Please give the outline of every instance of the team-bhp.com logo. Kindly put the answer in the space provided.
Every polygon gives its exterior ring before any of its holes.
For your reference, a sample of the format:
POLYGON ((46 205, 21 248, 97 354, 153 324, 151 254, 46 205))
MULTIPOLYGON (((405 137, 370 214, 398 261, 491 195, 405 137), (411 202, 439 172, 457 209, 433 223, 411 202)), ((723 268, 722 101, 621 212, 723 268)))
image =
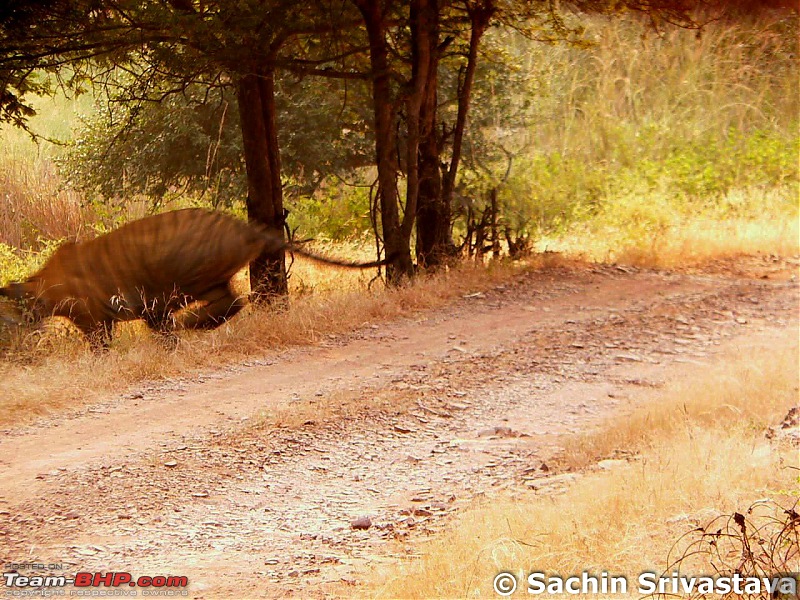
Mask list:
POLYGON ((126 572, 91 573, 87 572, 79 572, 73 578, 62 575, 24 575, 14 572, 2 573, 6 587, 21 588, 56 588, 71 585, 79 588, 94 587, 119 587, 123 586, 147 588, 185 588, 188 584, 188 578, 184 576, 141 576, 134 579, 130 573, 126 572))

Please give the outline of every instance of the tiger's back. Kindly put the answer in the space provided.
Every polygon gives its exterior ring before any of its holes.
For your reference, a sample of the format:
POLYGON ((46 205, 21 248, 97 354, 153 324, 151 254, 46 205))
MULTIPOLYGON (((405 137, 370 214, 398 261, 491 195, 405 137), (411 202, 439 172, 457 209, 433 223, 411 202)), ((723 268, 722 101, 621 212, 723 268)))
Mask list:
POLYGON ((22 284, 24 293, 35 298, 38 310, 44 317, 51 314, 68 317, 87 333, 113 321, 136 319, 173 310, 180 305, 202 296, 213 288, 227 285, 233 275, 257 256, 265 246, 265 236, 249 224, 223 214, 197 209, 186 209, 157 215, 132 222, 98 238, 77 244, 69 243, 60 247, 43 268, 22 284))

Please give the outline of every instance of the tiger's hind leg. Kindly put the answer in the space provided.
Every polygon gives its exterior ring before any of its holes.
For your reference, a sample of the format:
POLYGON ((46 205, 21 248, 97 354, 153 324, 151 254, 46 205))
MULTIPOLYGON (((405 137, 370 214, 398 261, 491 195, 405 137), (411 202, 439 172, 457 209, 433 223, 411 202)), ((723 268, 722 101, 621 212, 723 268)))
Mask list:
POLYGON ((247 298, 233 295, 228 283, 215 287, 204 293, 196 296, 196 300, 207 304, 193 309, 180 321, 180 328, 185 329, 202 329, 209 330, 217 328, 235 315, 248 304, 247 298))
POLYGON ((168 350, 176 350, 180 341, 176 332, 176 324, 174 316, 171 314, 161 315, 145 314, 144 320, 159 342, 168 350))
POLYGON ((144 308, 141 315, 147 325, 161 343, 169 350, 174 350, 178 347, 180 340, 176 332, 178 325, 175 313, 192 301, 191 297, 175 291, 170 295, 166 296, 159 302, 143 302, 144 308))

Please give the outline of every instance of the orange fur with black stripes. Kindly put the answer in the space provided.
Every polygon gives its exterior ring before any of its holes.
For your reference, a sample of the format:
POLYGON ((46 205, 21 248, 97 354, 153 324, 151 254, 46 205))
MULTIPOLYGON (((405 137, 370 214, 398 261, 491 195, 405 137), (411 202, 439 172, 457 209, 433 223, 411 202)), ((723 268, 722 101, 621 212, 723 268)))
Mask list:
POLYGON ((291 246, 283 239, 230 216, 200 209, 186 209, 156 215, 129 223, 112 232, 81 243, 68 243, 61 246, 41 269, 25 281, 0 288, 0 294, 21 301, 36 320, 49 316, 61 316, 69 318, 92 339, 106 339, 113 322, 143 318, 154 330, 174 329, 173 312, 191 303, 200 302, 200 306, 180 322, 183 328, 215 328, 237 313, 247 302, 246 298, 236 297, 230 286, 231 277, 266 249, 274 251, 287 248, 321 262, 357 268, 377 266, 386 262, 358 263, 328 259, 291 246))

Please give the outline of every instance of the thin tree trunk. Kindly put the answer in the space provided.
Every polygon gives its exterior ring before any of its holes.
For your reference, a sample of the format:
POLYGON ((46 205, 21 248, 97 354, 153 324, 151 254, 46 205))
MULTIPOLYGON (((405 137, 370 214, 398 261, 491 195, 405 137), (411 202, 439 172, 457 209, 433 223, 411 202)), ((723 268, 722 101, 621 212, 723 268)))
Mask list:
POLYGON ((456 177, 462 150, 463 137, 471 99, 471 94, 478 57, 478 50, 481 39, 495 10, 493 0, 487 0, 482 6, 474 9, 470 12, 471 24, 471 31, 467 65, 464 74, 464 78, 459 90, 458 99, 458 111, 453 136, 452 154, 450 164, 445 174, 443 185, 443 201, 449 209, 452 203, 456 177))
POLYGON ((498 227, 498 211, 497 188, 492 188, 490 192, 490 204, 491 208, 490 219, 491 244, 492 250, 492 257, 495 259, 499 258, 500 254, 500 243, 498 227))
POLYGON ((410 235, 406 236, 401 227, 399 215, 399 199, 397 187, 397 176, 398 168, 394 150, 394 123, 395 113, 393 107, 389 63, 389 47, 386 39, 385 20, 381 0, 356 0, 357 5, 363 16, 369 40, 376 146, 376 160, 378 172, 378 190, 382 229, 386 254, 392 261, 387 267, 387 277, 390 284, 397 284, 414 273, 410 253, 410 235))
MULTIPOLYGON (((283 236, 284 228, 284 214, 280 176, 280 161, 275 118, 274 85, 273 72, 262 74, 249 74, 242 77, 238 83, 237 94, 248 184, 247 209, 249 220, 262 225, 276 235, 283 236)), ((256 258, 250 266, 250 278, 251 288, 256 300, 264 300, 288 293, 284 250, 265 252, 256 258)))
POLYGON ((403 236, 410 238, 417 213, 417 204, 420 181, 419 158, 421 109, 423 102, 431 60, 431 34, 436 22, 436 15, 431 15, 431 0, 411 0, 410 7, 411 47, 412 73, 406 104, 407 122, 407 187, 405 211, 402 226, 403 236))

